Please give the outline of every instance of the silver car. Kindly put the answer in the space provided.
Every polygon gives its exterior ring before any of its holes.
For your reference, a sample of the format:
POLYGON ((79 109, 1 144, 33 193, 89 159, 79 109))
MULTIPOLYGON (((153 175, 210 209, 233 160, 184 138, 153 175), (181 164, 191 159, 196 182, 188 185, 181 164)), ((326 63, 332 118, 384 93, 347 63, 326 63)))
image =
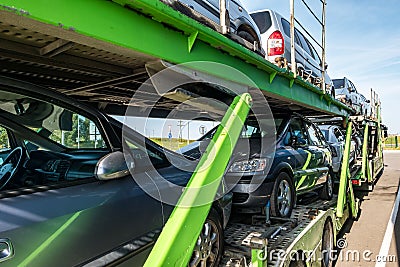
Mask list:
MULTIPOLYGON (((259 28, 261 35, 261 41, 266 52, 266 59, 280 67, 287 67, 291 60, 291 44, 290 25, 289 21, 273 10, 265 9, 250 13, 250 15, 254 20, 259 28)), ((316 50, 308 39, 297 29, 295 29, 295 43, 296 63, 298 67, 299 73, 302 77, 314 84, 318 85, 321 81, 322 74, 321 70, 322 62, 316 50)), ((332 84, 329 74, 325 73, 325 81, 327 90, 333 95, 332 84)))
MULTIPOLYGON (((240 0, 227 0, 227 9, 229 17, 229 21, 230 31, 235 34, 239 36, 253 44, 255 43, 258 48, 261 48, 260 37, 260 33, 258 27, 241 3, 240 0)), ((182 3, 218 24, 220 24, 220 15, 219 0, 177 0, 182 3)))
POLYGON ((363 113, 363 101, 361 96, 358 92, 353 82, 346 77, 344 77, 340 79, 334 79, 332 80, 334 85, 335 91, 335 96, 336 98, 350 107, 355 111, 356 115, 359 115, 363 113))
MULTIPOLYGON (((325 138, 328 142, 331 148, 332 158, 332 170, 335 174, 339 174, 341 167, 343 156, 345 144, 345 137, 343 131, 339 126, 335 125, 318 125, 325 138)), ((354 163, 356 159, 356 142, 352 139, 350 150, 350 162, 354 163)))

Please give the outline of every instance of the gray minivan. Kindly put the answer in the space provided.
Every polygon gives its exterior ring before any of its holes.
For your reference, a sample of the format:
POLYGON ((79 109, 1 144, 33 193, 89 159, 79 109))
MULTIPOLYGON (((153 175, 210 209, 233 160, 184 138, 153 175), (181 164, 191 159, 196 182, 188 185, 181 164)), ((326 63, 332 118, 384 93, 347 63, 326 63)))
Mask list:
MULTIPOLYGON (((290 29, 290 22, 283 17, 278 13, 272 10, 266 9, 250 13, 250 15, 256 23, 259 28, 261 35, 261 41, 266 52, 266 59, 280 67, 287 67, 291 60, 290 29)), ((299 75, 314 84, 318 85, 321 81, 322 74, 321 70, 322 62, 316 50, 305 36, 297 29, 295 29, 295 43, 296 63, 298 67, 299 75)), ((328 74, 325 72, 325 80, 327 91, 334 95, 333 84, 328 74)))

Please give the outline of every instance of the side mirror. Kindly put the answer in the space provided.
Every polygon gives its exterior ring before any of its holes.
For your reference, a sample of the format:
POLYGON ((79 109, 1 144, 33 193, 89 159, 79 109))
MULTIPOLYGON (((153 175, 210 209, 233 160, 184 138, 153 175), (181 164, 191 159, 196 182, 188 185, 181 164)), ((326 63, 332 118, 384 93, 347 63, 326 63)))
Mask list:
MULTIPOLYGON (((116 151, 108 154, 101 158, 96 165, 95 172, 95 177, 100 180, 108 180, 120 178, 124 177, 129 175, 129 170, 125 160, 124 154, 120 151, 116 151)), ((130 163, 131 170, 134 167, 134 162, 133 159, 130 163)))
POLYGON ((388 131, 387 130, 383 130, 383 136, 385 139, 388 138, 388 131))
POLYGON ((326 63, 325 63, 325 70, 329 69, 328 68, 328 64, 326 63))

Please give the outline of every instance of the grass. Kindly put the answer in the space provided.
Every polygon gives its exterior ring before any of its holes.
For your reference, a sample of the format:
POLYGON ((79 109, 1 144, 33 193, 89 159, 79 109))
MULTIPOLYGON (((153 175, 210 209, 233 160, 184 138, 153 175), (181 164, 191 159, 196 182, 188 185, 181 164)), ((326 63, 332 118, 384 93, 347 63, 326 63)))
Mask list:
POLYGON ((393 150, 399 150, 400 148, 400 136, 395 136, 393 135, 387 137, 384 143, 384 149, 393 150), (397 137, 397 148, 396 145, 396 138, 397 137))
MULTIPOLYGON (((187 145, 188 145, 188 141, 184 139, 180 140, 177 138, 170 138, 172 139, 166 138, 149 138, 153 141, 161 146, 171 150, 174 151, 178 150, 178 149, 187 145)), ((191 143, 195 141, 196 140, 189 140, 189 143, 191 143)))

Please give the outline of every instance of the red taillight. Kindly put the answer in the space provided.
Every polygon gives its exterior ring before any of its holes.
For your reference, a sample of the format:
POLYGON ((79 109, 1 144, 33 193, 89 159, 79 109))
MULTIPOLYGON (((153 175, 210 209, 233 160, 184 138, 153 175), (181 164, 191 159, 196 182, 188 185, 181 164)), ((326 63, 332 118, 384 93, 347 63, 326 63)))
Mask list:
POLYGON ((355 185, 360 186, 361 184, 359 180, 352 180, 352 184, 355 185))
POLYGON ((284 55, 284 41, 282 33, 279 31, 274 31, 270 36, 268 40, 268 56, 284 55))

